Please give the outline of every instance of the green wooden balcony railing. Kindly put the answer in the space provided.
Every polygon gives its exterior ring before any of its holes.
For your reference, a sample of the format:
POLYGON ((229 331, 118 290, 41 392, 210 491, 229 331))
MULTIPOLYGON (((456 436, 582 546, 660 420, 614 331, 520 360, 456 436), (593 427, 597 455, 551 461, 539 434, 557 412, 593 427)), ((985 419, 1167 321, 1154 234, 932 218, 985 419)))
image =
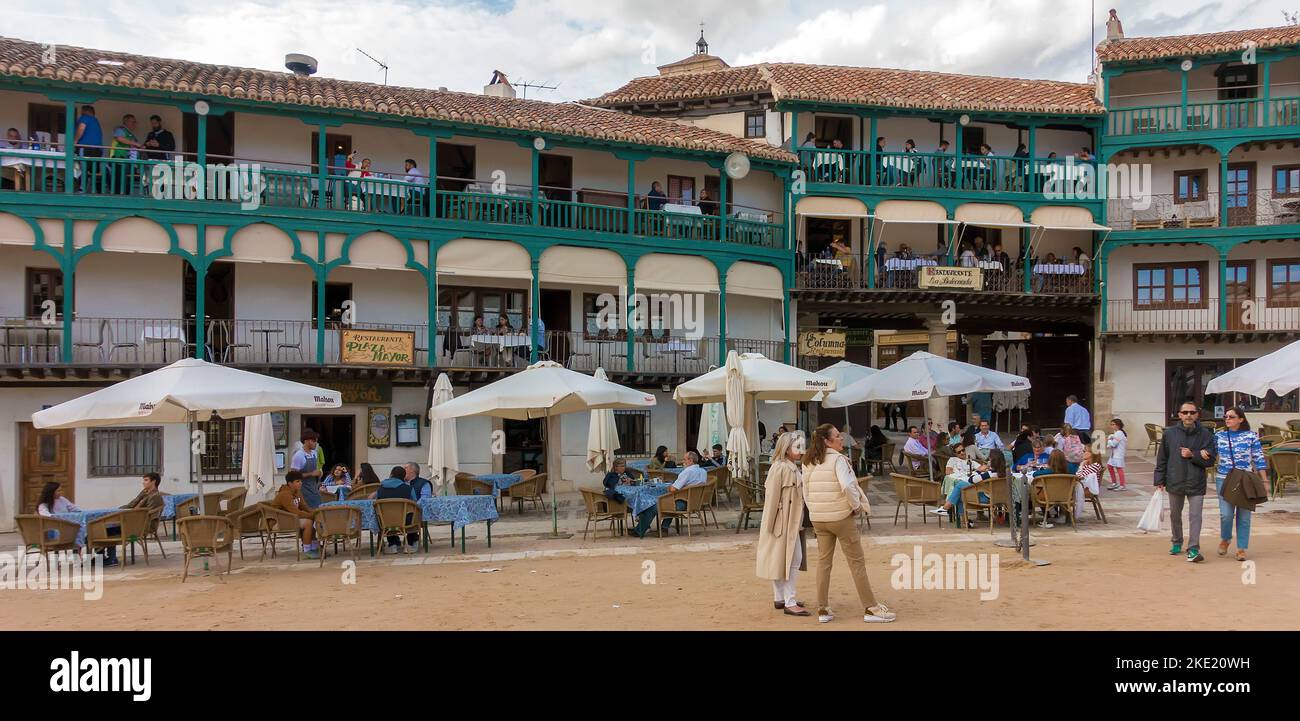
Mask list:
POLYGON ((1107 114, 1106 131, 1107 136, 1127 136, 1182 132, 1227 131, 1242 129, 1276 128, 1300 126, 1300 96, 1283 98, 1230 100, 1127 108, 1112 108, 1107 114))
POLYGON ((1096 175, 1095 161, 1081 161, 1076 158, 993 156, 962 154, 884 152, 875 154, 874 162, 869 151, 803 148, 799 152, 799 166, 808 182, 860 186, 873 186, 1043 194, 1064 193, 1090 173, 1096 175))

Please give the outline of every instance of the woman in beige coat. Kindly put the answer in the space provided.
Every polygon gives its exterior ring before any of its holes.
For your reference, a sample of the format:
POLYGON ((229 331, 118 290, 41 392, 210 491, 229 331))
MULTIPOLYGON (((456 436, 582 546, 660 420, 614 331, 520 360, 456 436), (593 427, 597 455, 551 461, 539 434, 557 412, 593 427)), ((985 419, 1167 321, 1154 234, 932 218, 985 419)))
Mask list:
POLYGON ((783 610, 786 615, 811 616, 796 599, 795 586, 797 571, 806 569, 803 529, 804 511, 801 459, 805 449, 805 442, 802 432, 794 431, 778 436, 772 457, 773 461, 766 479, 763 513, 757 549, 756 576, 772 580, 774 591, 774 608, 783 610))

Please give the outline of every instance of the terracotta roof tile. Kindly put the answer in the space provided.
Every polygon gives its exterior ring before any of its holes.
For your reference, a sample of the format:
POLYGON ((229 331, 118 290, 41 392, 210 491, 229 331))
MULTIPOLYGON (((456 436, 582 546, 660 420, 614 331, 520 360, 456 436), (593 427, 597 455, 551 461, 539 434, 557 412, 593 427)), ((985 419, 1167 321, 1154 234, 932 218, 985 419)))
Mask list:
POLYGON ((1137 37, 1104 41, 1097 48, 1098 59, 1103 63, 1120 61, 1173 59, 1192 56, 1244 51, 1248 42, 1254 42, 1259 49, 1300 44, 1300 26, 1284 26, 1279 27, 1186 35, 1155 37, 1137 37))
POLYGON ((741 139, 723 133, 660 119, 635 116, 577 104, 501 98, 468 93, 401 87, 217 65, 58 45, 55 63, 42 64, 42 44, 0 37, 0 76, 39 78, 57 81, 158 90, 334 109, 345 109, 467 123, 557 135, 723 154, 739 151, 754 157, 794 163, 793 154, 760 142, 741 139))
POLYGON ((1004 111, 1083 115, 1101 114, 1103 110, 1090 84, 952 74, 924 71, 786 63, 766 63, 705 73, 637 78, 618 89, 588 102, 603 107, 625 106, 634 103, 664 102, 767 93, 779 100, 795 100, 931 110, 1004 111))

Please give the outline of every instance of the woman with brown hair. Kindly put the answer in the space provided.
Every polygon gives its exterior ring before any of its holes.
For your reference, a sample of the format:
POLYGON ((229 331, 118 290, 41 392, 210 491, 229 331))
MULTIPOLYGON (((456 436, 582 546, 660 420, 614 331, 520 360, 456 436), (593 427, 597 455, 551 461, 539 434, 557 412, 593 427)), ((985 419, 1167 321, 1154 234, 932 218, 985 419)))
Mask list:
POLYGON ((832 424, 822 424, 814 430, 803 459, 804 499, 818 542, 818 621, 824 624, 834 619, 828 601, 830 577, 836 544, 840 543, 849 566, 864 612, 863 621, 870 623, 893 622, 897 616, 883 604, 876 601, 867 577, 864 554, 854 516, 870 510, 866 495, 860 487, 843 452, 843 440, 839 431, 832 424))
POLYGON ((803 432, 786 432, 778 438, 772 456, 772 464, 766 478, 763 514, 757 549, 756 576, 773 581, 775 609, 783 609, 786 615, 811 616, 796 599, 795 582, 797 571, 806 570, 803 529, 804 510, 802 468, 800 464, 806 445, 803 432))

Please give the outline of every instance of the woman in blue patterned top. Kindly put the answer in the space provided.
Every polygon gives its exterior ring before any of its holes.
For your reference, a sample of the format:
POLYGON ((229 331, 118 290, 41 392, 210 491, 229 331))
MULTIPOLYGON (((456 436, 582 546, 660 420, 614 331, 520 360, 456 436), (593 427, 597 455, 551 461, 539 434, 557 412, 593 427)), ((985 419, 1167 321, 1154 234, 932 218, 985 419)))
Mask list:
POLYGON ((1252 511, 1234 506, 1222 497, 1223 489, 1227 475, 1234 469, 1254 470, 1267 482, 1267 466, 1261 443, 1256 432, 1251 430, 1243 408, 1239 406, 1227 409, 1224 416, 1226 429, 1216 433, 1216 443, 1218 458, 1216 485, 1218 489, 1221 521, 1221 540, 1218 547, 1218 555, 1226 556, 1232 536, 1234 517, 1237 531, 1237 561, 1245 561, 1249 539, 1252 511))

